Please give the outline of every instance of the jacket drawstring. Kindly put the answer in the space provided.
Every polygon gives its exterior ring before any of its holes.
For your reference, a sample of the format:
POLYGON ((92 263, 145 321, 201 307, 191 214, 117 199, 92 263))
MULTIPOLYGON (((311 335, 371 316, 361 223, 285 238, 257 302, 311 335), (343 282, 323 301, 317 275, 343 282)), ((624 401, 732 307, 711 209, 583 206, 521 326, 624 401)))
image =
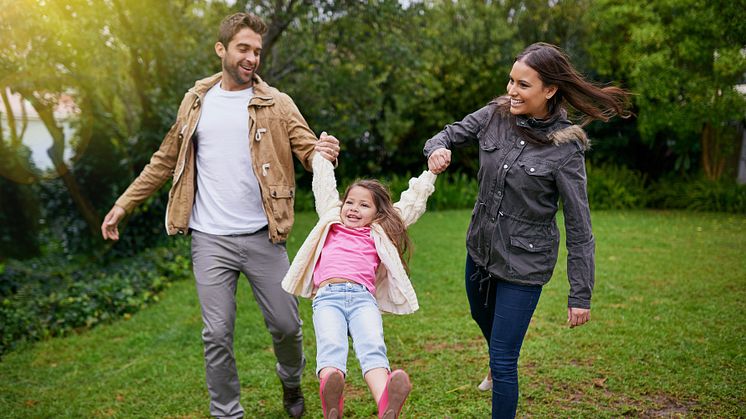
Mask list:
POLYGON ((488 307, 489 301, 489 294, 492 281, 493 277, 483 268, 477 265, 475 272, 470 276, 469 281, 479 281, 479 288, 478 292, 482 293, 483 286, 485 283, 487 284, 485 301, 484 304, 484 308, 488 307))

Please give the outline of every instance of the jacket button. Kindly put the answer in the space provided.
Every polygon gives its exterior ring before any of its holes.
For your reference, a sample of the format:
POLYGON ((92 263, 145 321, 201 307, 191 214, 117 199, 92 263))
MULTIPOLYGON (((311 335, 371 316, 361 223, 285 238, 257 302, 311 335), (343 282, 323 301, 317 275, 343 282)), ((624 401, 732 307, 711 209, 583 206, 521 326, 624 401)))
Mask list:
POLYGON ((508 165, 506 164, 502 167, 505 169, 509 168, 508 167, 508 165))
POLYGON ((535 172, 535 168, 530 168, 530 172, 535 172))
POLYGON ((534 247, 533 244, 529 243, 529 246, 528 244, 529 248, 533 248, 534 247))
POLYGON ((525 143, 526 142, 522 140, 521 142, 520 140, 520 145, 524 145, 525 143))

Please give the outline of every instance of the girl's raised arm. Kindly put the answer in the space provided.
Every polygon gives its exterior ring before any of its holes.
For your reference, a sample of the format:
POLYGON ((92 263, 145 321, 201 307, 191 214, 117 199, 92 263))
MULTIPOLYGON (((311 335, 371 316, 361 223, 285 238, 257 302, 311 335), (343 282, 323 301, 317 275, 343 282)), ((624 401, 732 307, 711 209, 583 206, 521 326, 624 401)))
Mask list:
POLYGON ((324 213, 330 209, 340 205, 339 195, 334 174, 334 168, 331 162, 323 157, 320 153, 315 153, 312 162, 313 173, 312 188, 314 196, 316 211, 320 218, 324 213))
POLYGON ((419 177, 415 178, 414 177, 409 180, 409 188, 402 193, 399 201, 394 204, 394 207, 398 209, 404 223, 407 227, 416 222, 425 211, 427 199, 435 190, 434 183, 437 177, 436 175, 429 171, 424 171, 419 177))

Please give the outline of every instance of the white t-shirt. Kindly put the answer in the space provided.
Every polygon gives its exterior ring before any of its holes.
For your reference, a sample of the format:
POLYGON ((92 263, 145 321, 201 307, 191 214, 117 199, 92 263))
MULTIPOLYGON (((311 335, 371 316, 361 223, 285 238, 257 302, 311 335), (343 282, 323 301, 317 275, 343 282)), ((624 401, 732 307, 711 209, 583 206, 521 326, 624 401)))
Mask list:
POLYGON ((252 161, 250 152, 248 104, 253 95, 253 88, 236 91, 224 91, 218 83, 207 92, 203 101, 201 114, 195 133, 197 187, 195 200, 190 220, 190 228, 206 233, 218 235, 247 234, 255 232, 268 224, 267 218, 263 208, 259 185, 252 167, 252 161))

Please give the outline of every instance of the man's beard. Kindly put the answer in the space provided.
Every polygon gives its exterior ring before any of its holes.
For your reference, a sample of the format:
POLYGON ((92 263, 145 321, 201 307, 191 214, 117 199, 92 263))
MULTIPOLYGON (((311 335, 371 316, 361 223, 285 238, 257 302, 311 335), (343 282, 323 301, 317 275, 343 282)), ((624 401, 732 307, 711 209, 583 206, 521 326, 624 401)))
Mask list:
POLYGON ((227 65, 226 60, 223 60, 223 67, 231 78, 233 78, 234 82, 238 85, 244 86, 242 85, 250 86, 252 82, 253 76, 255 74, 256 68, 254 70, 248 78, 244 79, 240 73, 240 70, 238 69, 239 65, 237 64, 234 66, 227 65))

